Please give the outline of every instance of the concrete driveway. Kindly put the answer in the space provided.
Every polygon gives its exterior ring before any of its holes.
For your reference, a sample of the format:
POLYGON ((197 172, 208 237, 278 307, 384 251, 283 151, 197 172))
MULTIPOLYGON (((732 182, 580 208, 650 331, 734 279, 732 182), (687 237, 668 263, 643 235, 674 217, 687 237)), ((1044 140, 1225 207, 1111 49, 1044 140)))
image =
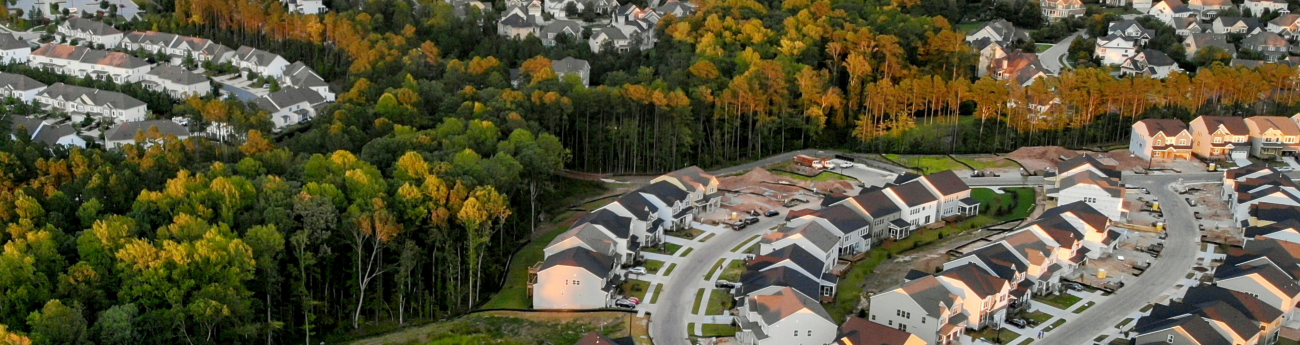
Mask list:
POLYGON ((882 186, 893 181, 897 174, 872 168, 864 164, 858 163, 854 163, 852 167, 842 169, 841 165, 844 161, 836 159, 831 161, 837 166, 829 171, 845 175, 857 179, 866 186, 882 186))
POLYGON ((1062 66, 1061 58, 1067 54, 1069 46, 1074 39, 1083 33, 1083 29, 1073 34, 1056 43, 1050 48, 1043 52, 1038 54, 1040 62, 1044 68, 1058 76, 1063 67, 1069 67, 1068 65, 1062 66))
POLYGON ((1130 176, 1124 180, 1130 185, 1148 188, 1160 200, 1166 214, 1168 236, 1162 256, 1153 262, 1152 267, 1144 274, 1130 281, 1125 281, 1126 286, 1069 322, 1046 334, 1045 338, 1033 342, 1045 344, 1091 344, 1094 337, 1104 333, 1128 316, 1153 301, 1182 279, 1192 269, 1197 253, 1199 241, 1199 233, 1190 210, 1181 196, 1171 190, 1168 186, 1176 182, 1181 175, 1130 176))
MULTIPOLYGON (((678 266, 668 278, 662 290, 662 294, 651 316, 650 335, 656 344, 665 345, 691 345, 686 327, 690 321, 699 325, 706 320, 703 316, 699 316, 696 310, 692 310, 696 292, 703 287, 709 292, 713 287, 714 281, 704 276, 720 258, 736 258, 729 250, 754 236, 764 233, 784 221, 784 217, 763 217, 759 222, 740 231, 727 230, 716 232, 714 236, 704 243, 691 243, 694 248, 686 257, 682 258, 678 266)), ((707 306, 707 301, 703 301, 700 306, 701 310, 707 306)), ((697 224, 697 229, 705 225, 697 224)), ((742 251, 748 246, 741 246, 742 251)))

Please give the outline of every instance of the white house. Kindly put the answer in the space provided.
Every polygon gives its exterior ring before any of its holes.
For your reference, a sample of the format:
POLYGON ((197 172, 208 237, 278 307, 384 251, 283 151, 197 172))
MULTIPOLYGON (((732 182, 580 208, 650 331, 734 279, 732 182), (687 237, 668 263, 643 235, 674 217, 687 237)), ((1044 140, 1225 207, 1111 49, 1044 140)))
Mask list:
POLYGON ((952 292, 937 277, 928 275, 921 278, 909 281, 890 290, 870 296, 869 321, 914 334, 929 344, 941 345, 958 344, 966 329, 968 318, 963 314, 965 302, 962 297, 952 292))
POLYGON ((1266 30, 1280 35, 1287 38, 1294 38, 1300 31, 1300 14, 1287 13, 1277 17, 1267 23, 1266 30))
POLYGON ((1092 204, 1084 202, 1074 202, 1065 204, 1046 210, 1040 217, 1041 222, 1034 222, 1038 227, 1055 238, 1059 238, 1061 230, 1066 230, 1072 233, 1074 238, 1079 242, 1081 248, 1087 249, 1085 256, 1091 260, 1110 255, 1116 249, 1123 234, 1111 228, 1113 222, 1111 218, 1092 204))
POLYGON ((1193 12, 1180 0, 1163 0, 1150 7, 1146 14, 1154 17, 1167 24, 1172 25, 1175 18, 1183 18, 1192 16, 1193 12))
POLYGON ((1155 36, 1155 30, 1145 28, 1135 20, 1119 20, 1109 24, 1107 29, 1108 35, 1118 36, 1128 38, 1135 41, 1137 45, 1145 45, 1151 38, 1155 36))
POLYGON ((324 103, 324 99, 317 93, 308 89, 292 88, 284 88, 279 91, 271 93, 258 99, 253 103, 270 113, 274 128, 280 129, 286 126, 297 124, 315 117, 316 113, 314 106, 324 103))
POLYGON ((32 117, 15 115, 10 115, 11 124, 10 128, 11 134, 11 138, 16 139, 22 138, 30 140, 34 142, 41 142, 51 146, 60 145, 67 146, 86 147, 86 141, 79 136, 75 128, 71 124, 57 125, 51 122, 32 117))
POLYGON ((173 97, 183 99, 191 96, 202 97, 211 93, 211 84, 207 77, 186 70, 178 66, 164 64, 150 70, 143 78, 143 84, 150 90, 167 93, 173 97))
POLYGON ((1132 0, 1131 5, 1132 8, 1142 13, 1148 13, 1148 12, 1152 6, 1152 0, 1132 0))
POLYGON ((571 57, 567 57, 553 62, 551 67, 556 76, 562 80, 567 76, 571 75, 575 76, 581 81, 583 86, 589 86, 590 80, 590 65, 586 60, 578 59, 571 57))
POLYGON ((570 248, 548 256, 538 269, 533 291, 533 309, 550 310, 597 309, 609 306, 616 286, 608 283, 619 280, 615 271, 615 262, 612 257, 582 248, 570 248))
POLYGON ((498 23, 498 34, 507 37, 515 39, 523 39, 530 35, 536 35, 538 30, 545 22, 542 16, 542 7, 541 0, 534 0, 525 6, 513 7, 508 8, 502 15, 498 23))
POLYGON ((904 174, 897 177, 893 183, 897 185, 912 183, 918 183, 925 187, 938 201, 937 219, 945 219, 956 216, 968 217, 977 215, 979 211, 979 202, 974 199, 970 198, 970 188, 952 169, 924 176, 909 174, 904 174))
POLYGON ((56 44, 51 43, 43 46, 32 53, 27 65, 39 69, 48 69, 57 73, 81 77, 110 79, 118 83, 131 83, 140 81, 146 73, 150 70, 151 66, 143 60, 123 53, 92 49, 85 47, 56 44))
POLYGON ((1124 204, 1126 190, 1119 181, 1119 172, 1112 166, 1104 165, 1095 158, 1089 155, 1081 156, 1062 162, 1054 173, 1050 173, 1045 179, 1046 186, 1045 190, 1049 200, 1055 200, 1057 205, 1065 205, 1080 201, 1086 202, 1114 221, 1124 221, 1127 217, 1128 212, 1124 204))
POLYGON ((1280 13, 1284 14, 1289 13, 1288 4, 1286 0, 1245 0, 1241 7, 1243 11, 1249 11, 1249 14, 1255 16, 1261 16, 1265 11, 1269 11, 1273 13, 1280 13))
POLYGON ((31 103, 32 101, 39 92, 45 89, 47 85, 33 79, 24 75, 11 73, 0 72, 0 96, 7 97, 12 97, 20 100, 24 103, 31 103))
POLYGON ((1151 49, 1146 49, 1136 54, 1132 57, 1124 61, 1120 66, 1120 72, 1122 76, 1133 76, 1142 75, 1158 79, 1162 79, 1166 78, 1173 72, 1177 71, 1181 72, 1183 71, 1172 58, 1160 51, 1151 49))
POLYGON ((901 185, 892 186, 886 189, 886 195, 894 202, 899 205, 901 210, 901 219, 911 225, 909 229, 897 231, 890 236, 896 239, 900 239, 910 236, 912 230, 928 225, 939 220, 939 200, 923 185, 919 183, 905 183, 901 185))
POLYGON ((56 83, 38 92, 34 99, 39 104, 69 113, 81 113, 98 117, 105 121, 124 122, 141 121, 145 119, 147 109, 145 103, 136 99, 121 93, 56 83))
POLYGON ((1196 12, 1198 19, 1203 20, 1208 20, 1217 16, 1219 12, 1230 8, 1234 8, 1235 6, 1231 0, 1188 0, 1187 4, 1189 9, 1196 12))
POLYGON ((541 28, 539 36, 544 46, 553 46, 557 43, 557 39, 561 36, 567 35, 570 42, 576 42, 582 38, 582 31, 581 23, 571 20, 556 20, 550 22, 541 28))
POLYGON ((790 288, 785 288, 770 295, 747 296, 738 307, 736 322, 740 326, 735 337, 740 344, 749 345, 824 345, 834 341, 837 330, 834 320, 817 301, 790 288))
POLYGON ((632 40, 621 30, 611 26, 594 30, 588 42, 592 52, 599 53, 607 43, 614 51, 623 52, 630 50, 632 40))
POLYGON ((544 11, 554 17, 560 19, 568 19, 567 14, 567 8, 571 5, 576 8, 579 13, 590 7, 598 14, 605 14, 613 12, 619 5, 618 0, 545 0, 544 7, 544 11))
POLYGON ((329 9, 324 4, 323 0, 280 0, 290 12, 294 12, 302 14, 322 14, 329 9))
POLYGON ((183 62, 185 57, 191 57, 200 62, 211 61, 215 63, 222 63, 230 60, 234 56, 235 51, 226 46, 216 43, 204 38, 177 35, 169 33, 152 31, 135 31, 126 35, 122 42, 122 48, 130 51, 143 50, 152 53, 162 52, 171 56, 174 63, 183 62))
POLYGON ((75 39, 86 43, 103 45, 106 49, 116 48, 125 35, 120 31, 105 23, 85 18, 74 17, 68 19, 61 24, 57 26, 57 33, 65 37, 70 41, 75 39))
POLYGON ((25 41, 17 38, 11 34, 4 33, 0 33, 0 64, 25 63, 28 61, 32 50, 30 45, 25 41))
POLYGON ((827 220, 820 218, 810 218, 799 224, 787 225, 763 235, 760 240, 758 254, 765 255, 788 246, 799 246, 804 250, 815 255, 820 260, 824 262, 833 262, 839 255, 839 244, 842 239, 842 235, 839 230, 834 228, 827 220))
POLYGON ((273 78, 280 78, 283 74, 284 70, 290 63, 279 55, 262 50, 246 46, 242 46, 235 51, 232 57, 231 62, 244 73, 252 72, 262 76, 273 78))
POLYGON ((330 88, 327 82, 321 77, 310 67, 300 61, 292 64, 286 67, 280 80, 281 87, 303 88, 308 89, 317 93, 323 98, 325 102, 334 102, 336 98, 335 94, 330 88))
POLYGON ((1258 22, 1255 18, 1241 17, 1217 17, 1211 23, 1211 32, 1221 34, 1253 34, 1262 31, 1263 27, 1258 22))
POLYGON ((136 139, 140 135, 144 141, 140 144, 150 146, 162 143, 164 138, 173 137, 182 141, 190 136, 190 132, 183 126, 171 120, 150 120, 148 121, 126 122, 116 125, 104 132, 104 145, 108 148, 117 148, 129 144, 137 144, 136 139))
POLYGON ((1135 55, 1137 44, 1136 40, 1130 38, 1125 36, 1120 36, 1113 34, 1108 35, 1108 36, 1097 38, 1094 51, 1094 55, 1101 60, 1102 64, 1109 65, 1118 65, 1135 55))
POLYGON ((1129 149, 1134 155, 1145 160, 1163 160, 1190 159, 1192 154, 1192 136, 1186 124, 1176 119, 1145 119, 1135 123, 1132 127, 1129 149))
POLYGON ((1050 20, 1054 21, 1066 18, 1083 16, 1086 12, 1086 8, 1080 0, 1049 0, 1041 2, 1041 8, 1044 16, 1050 20))

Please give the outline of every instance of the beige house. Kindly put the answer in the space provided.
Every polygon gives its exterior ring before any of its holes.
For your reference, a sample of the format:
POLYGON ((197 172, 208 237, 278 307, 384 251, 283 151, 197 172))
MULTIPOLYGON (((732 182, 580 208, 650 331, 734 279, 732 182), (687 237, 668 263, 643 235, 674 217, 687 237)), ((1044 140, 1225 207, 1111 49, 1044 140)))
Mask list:
POLYGON ((1185 123, 1175 119, 1146 119, 1137 122, 1132 126, 1131 139, 1129 149, 1133 154, 1146 160, 1164 160, 1189 159, 1192 154, 1192 146, 1193 138, 1185 123))
POLYGON ((1269 158, 1281 155, 1294 155, 1300 148, 1300 126, 1290 119, 1279 116, 1255 116, 1245 119, 1250 135, 1250 155, 1262 158, 1269 158))
POLYGON ((1233 159, 1245 159, 1249 153, 1250 145, 1248 143, 1250 131, 1244 119, 1236 117, 1212 116, 1200 116, 1192 121, 1189 126, 1193 139, 1193 154, 1204 159, 1212 160, 1233 159))
POLYGON ((1084 16, 1086 9, 1080 0, 1047 0, 1041 2, 1041 6, 1044 16, 1053 21, 1059 20, 1065 18, 1084 16))

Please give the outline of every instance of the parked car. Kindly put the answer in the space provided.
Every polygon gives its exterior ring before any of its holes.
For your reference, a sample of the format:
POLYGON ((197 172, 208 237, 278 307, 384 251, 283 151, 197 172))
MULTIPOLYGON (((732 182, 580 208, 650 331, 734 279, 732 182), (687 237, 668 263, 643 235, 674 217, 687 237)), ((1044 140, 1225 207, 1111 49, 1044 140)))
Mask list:
POLYGON ((641 301, 639 298, 635 297, 627 297, 626 300, 627 300, 633 304, 635 305, 639 305, 641 301))
POLYGON ((854 167, 854 163, 850 162, 841 162, 840 164, 839 162, 839 167, 844 168, 850 168, 854 167))
POLYGON ((760 215, 758 211, 759 210, 754 209, 747 212, 747 214, 751 215, 756 217, 760 215))
POLYGON ((620 299, 615 301, 615 306, 621 308, 623 308, 634 309, 637 305, 626 299, 620 299))
POLYGON ((738 231, 742 230, 747 227, 748 224, 744 222, 736 222, 738 223, 731 224, 731 226, 734 231, 738 231))
POLYGON ((774 217, 780 215, 780 212, 775 210, 769 210, 764 213, 764 215, 767 217, 774 217))
POLYGON ((633 267, 629 269, 628 268, 628 273, 642 275, 644 275, 648 273, 647 269, 644 267, 639 266, 637 267, 633 267))
POLYGON ((1083 291, 1084 289, 1081 284, 1070 282, 1066 282, 1061 285, 1070 290, 1079 291, 1083 291))
POLYGON ((757 217, 752 217, 745 219, 744 223, 747 225, 750 225, 758 223, 760 219, 757 217))
POLYGON ((737 284, 724 280, 717 280, 715 283, 715 288, 724 289, 729 289, 734 288, 738 285, 737 284))
POLYGON ((1022 319, 1013 318, 1005 320, 1007 323, 1018 327, 1024 328, 1028 326, 1028 323, 1024 320, 1022 319))

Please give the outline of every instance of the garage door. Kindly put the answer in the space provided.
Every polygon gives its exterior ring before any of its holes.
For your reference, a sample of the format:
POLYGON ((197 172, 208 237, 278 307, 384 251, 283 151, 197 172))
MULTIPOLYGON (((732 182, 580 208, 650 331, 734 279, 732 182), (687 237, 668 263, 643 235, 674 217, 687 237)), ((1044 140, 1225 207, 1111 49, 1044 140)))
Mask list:
POLYGON ((1237 159, 1247 159, 1248 157, 1248 151, 1232 151, 1231 156, 1234 160, 1237 159))

